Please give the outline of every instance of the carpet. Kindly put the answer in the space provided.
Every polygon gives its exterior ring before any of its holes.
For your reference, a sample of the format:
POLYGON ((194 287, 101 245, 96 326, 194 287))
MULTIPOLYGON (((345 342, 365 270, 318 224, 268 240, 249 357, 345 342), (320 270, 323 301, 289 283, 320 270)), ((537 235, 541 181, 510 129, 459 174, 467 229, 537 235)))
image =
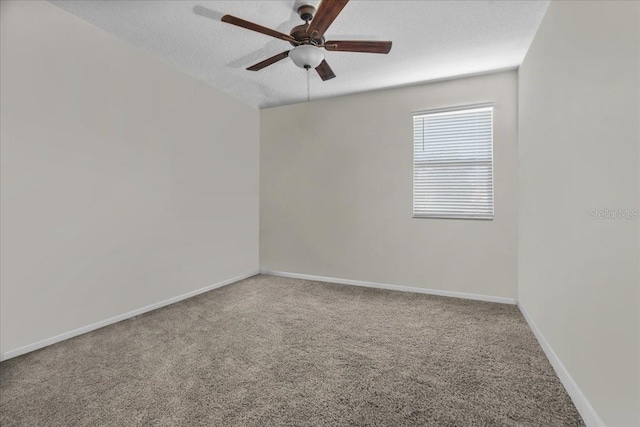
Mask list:
POLYGON ((583 426, 582 420, 516 306, 260 275, 1 363, 0 368, 0 425, 5 426, 409 426, 583 426))

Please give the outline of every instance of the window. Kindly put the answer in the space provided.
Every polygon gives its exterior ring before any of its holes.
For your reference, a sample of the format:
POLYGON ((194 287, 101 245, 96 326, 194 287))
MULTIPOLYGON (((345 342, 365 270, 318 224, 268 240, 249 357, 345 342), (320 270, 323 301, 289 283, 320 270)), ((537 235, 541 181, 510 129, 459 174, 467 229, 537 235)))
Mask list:
POLYGON ((413 212, 415 217, 492 219, 494 214, 493 201, 493 106, 489 104, 478 105, 414 113, 413 118, 414 150, 414 191, 413 212))

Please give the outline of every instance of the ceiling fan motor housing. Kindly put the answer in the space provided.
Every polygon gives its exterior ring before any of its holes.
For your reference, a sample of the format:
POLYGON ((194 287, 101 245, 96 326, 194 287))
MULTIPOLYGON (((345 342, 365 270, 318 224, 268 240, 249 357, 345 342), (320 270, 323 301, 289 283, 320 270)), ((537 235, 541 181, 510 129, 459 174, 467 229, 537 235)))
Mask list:
MULTIPOLYGON (((305 21, 305 24, 294 27, 289 34, 299 43, 316 45, 316 46, 324 44, 324 37, 321 36, 311 39, 307 33, 308 26, 309 22, 313 19, 316 10, 314 6, 308 5, 303 5, 298 8, 298 14, 300 15, 301 19, 305 21)), ((292 45, 296 46, 297 44, 291 42, 292 45)))
MULTIPOLYGON (((304 24, 299 26, 294 27, 291 32, 290 35, 295 38, 298 43, 306 44, 310 44, 318 46, 323 46, 325 40, 323 36, 310 39, 308 34, 306 32, 308 25, 304 24)), ((294 46, 298 45, 296 43, 290 42, 294 46)))

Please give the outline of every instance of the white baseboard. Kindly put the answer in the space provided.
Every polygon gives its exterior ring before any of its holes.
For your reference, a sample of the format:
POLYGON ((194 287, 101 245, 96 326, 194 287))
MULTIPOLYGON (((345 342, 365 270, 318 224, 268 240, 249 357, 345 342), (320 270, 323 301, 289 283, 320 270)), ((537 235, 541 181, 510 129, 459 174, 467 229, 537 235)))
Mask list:
POLYGON ((459 298, 483 301, 510 304, 516 305, 515 298, 500 297, 450 291, 437 290, 425 288, 380 283, 346 279, 319 276, 304 274, 276 271, 261 269, 259 273, 263 274, 291 278, 325 282, 390 290, 434 295, 459 298))
POLYGON ((538 341, 553 368, 584 421, 587 427, 605 427, 604 423, 598 415, 582 391, 573 379, 559 358, 555 353, 549 343, 544 337, 539 329, 519 302, 518 307, 538 341))
POLYGON ((161 301, 135 310, 113 317, 52 337, 6 352, 0 355, 0 361, 4 361, 42 348, 80 335, 139 315, 192 297, 245 279, 260 273, 257 270, 252 272, 231 278, 184 294, 161 301))

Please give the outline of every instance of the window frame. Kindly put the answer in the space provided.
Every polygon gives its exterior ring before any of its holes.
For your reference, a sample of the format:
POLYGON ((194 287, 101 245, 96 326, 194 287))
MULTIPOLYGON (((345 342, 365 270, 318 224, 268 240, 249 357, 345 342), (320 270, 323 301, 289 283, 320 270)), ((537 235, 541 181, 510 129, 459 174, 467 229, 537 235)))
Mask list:
POLYGON ((495 217, 495 173, 494 150, 494 138, 495 104, 492 102, 482 102, 484 103, 467 104, 448 107, 416 111, 412 113, 412 183, 413 187, 412 196, 412 219, 442 219, 465 220, 493 221, 495 217), (490 215, 480 215, 448 214, 437 213, 435 214, 416 214, 416 167, 415 144, 415 121, 416 117, 442 113, 480 109, 489 108, 491 111, 491 211, 490 215))

